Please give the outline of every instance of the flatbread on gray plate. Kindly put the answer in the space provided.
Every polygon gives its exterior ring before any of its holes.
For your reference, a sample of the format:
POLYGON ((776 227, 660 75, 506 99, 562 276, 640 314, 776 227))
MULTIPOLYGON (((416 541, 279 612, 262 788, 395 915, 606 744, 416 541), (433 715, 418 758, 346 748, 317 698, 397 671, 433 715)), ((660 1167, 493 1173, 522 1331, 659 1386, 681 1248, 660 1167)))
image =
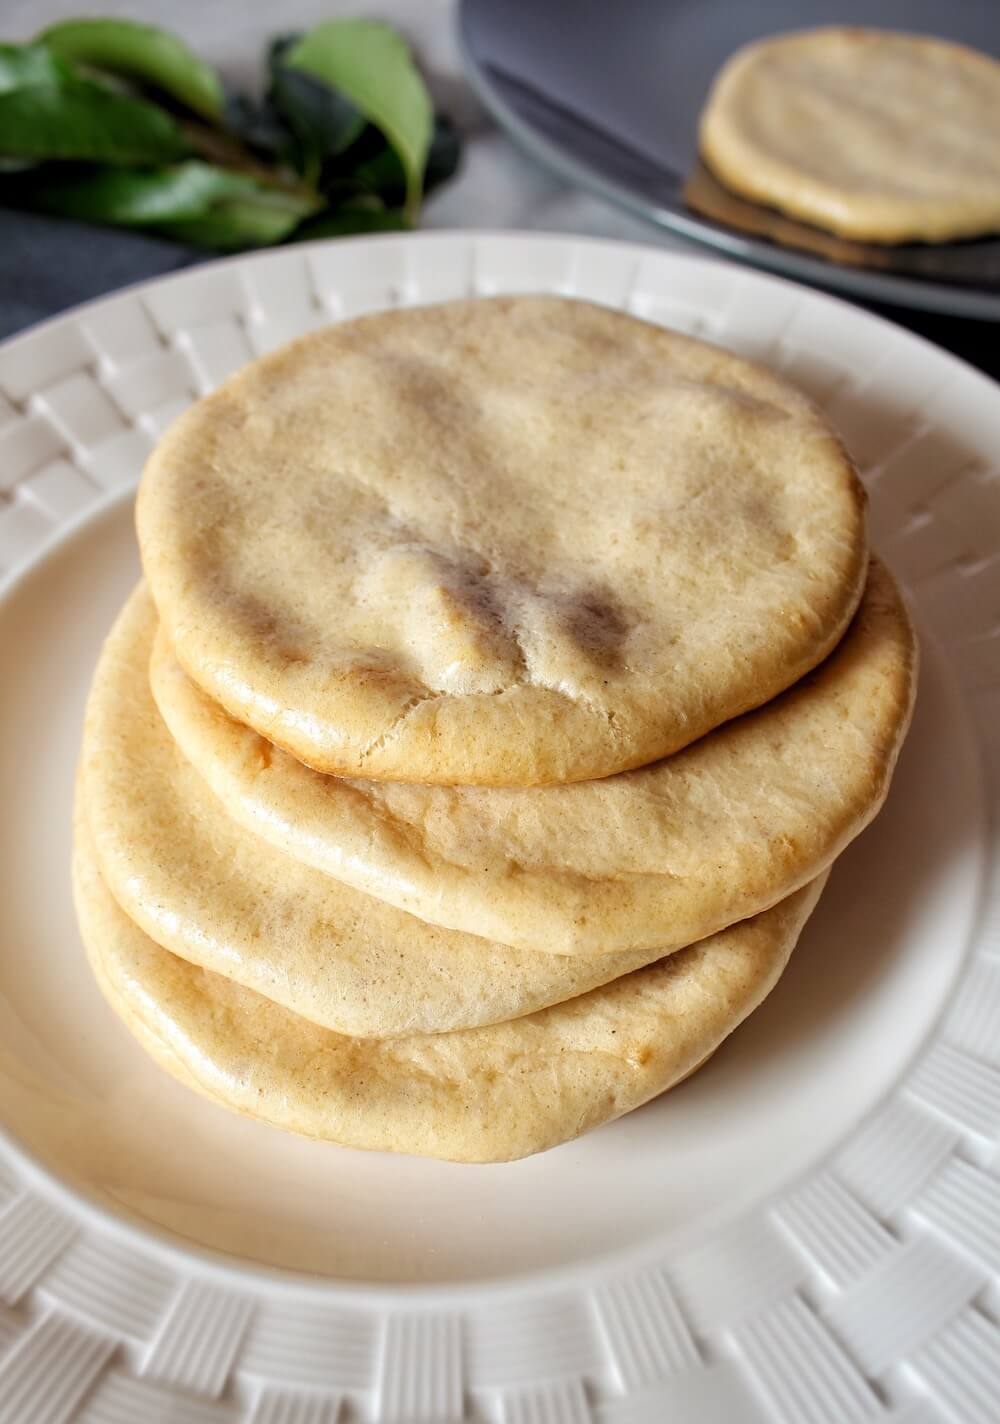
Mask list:
POLYGON ((460 788, 339 779, 312 771, 227 715, 184 675, 161 636, 150 667, 153 692, 171 733, 234 819, 291 856, 425 920, 526 949, 586 954, 640 948, 675 949, 757 912, 818 874, 875 815, 884 798, 911 712, 917 652, 903 604, 885 568, 874 564, 860 611, 839 647, 813 675, 754 713, 729 723, 673 757, 636 771, 588 783, 534 789, 460 788))
POLYGON ((833 27, 769 37, 736 51, 715 79, 700 122, 700 151, 719 178, 736 192, 846 237, 872 242, 949 241, 1000 230, 1000 63, 988 55, 941 39, 871 29, 833 27))
POLYGON ((103 882, 85 825, 77 827, 74 863, 76 903, 83 936, 97 979, 112 1006, 151 1055, 170 1073, 235 1111, 304 1135, 355 1147, 404 1152, 469 1162, 496 1162, 522 1157, 567 1141, 644 1103, 692 1072, 764 998, 777 981, 821 890, 824 876, 756 918, 586 995, 509 1023, 445 1034, 375 1041, 346 1037, 312 1025, 254 992, 168 953, 127 918, 103 882))
POLYGON ((867 559, 864 493, 841 445, 809 402, 777 376, 712 346, 593 304, 551 297, 509 297, 396 310, 330 326, 251 364, 180 418, 162 438, 145 469, 136 511, 143 563, 162 620, 187 674, 230 713, 314 767, 339 774, 447 784, 548 784, 602 776, 661 758, 781 691, 819 663, 841 637, 861 596, 867 559))

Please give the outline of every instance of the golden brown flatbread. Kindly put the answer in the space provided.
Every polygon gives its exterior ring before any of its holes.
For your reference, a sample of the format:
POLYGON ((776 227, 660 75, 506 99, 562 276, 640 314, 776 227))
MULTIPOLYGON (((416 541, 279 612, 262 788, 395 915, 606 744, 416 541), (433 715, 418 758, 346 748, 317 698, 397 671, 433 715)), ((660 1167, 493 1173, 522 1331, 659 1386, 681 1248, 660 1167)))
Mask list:
POLYGON ((841 637, 861 596, 866 560, 865 497, 843 448, 808 401, 778 377, 724 351, 604 307, 553 297, 508 297, 389 311, 320 330, 248 366, 179 419, 160 441, 142 476, 137 518, 145 572, 178 658, 195 683, 237 718, 312 766, 338 774, 444 784, 542 785, 602 776, 661 758, 783 690, 815 666, 841 637))
POLYGON ((449 1030, 509 1019, 579 994, 661 956, 667 948, 573 957, 511 949, 474 935, 435 927, 293 860, 236 824, 174 744, 152 700, 147 672, 156 619, 149 595, 140 587, 128 602, 101 654, 88 703, 80 770, 81 794, 104 877, 123 909, 156 941, 177 954, 258 991, 308 1019, 344 1033, 375 1037, 449 1030))
POLYGON ((701 154, 719 178, 733 191, 848 238, 879 243, 944 242, 1000 230, 1000 63, 983 53, 939 39, 861 28, 826 28, 768 38, 741 49, 729 59, 714 82, 700 122, 701 154))
POLYGON ((677 948, 761 910, 815 876, 872 819, 882 803, 910 717, 916 674, 916 646, 902 600, 885 568, 874 565, 859 613, 839 647, 815 673, 764 707, 724 726, 678 754, 639 770, 588 783, 532 789, 457 788, 339 779, 314 772, 231 718, 188 680, 161 638, 151 665, 153 692, 170 731, 234 820, 289 855, 428 921, 522 948, 590 955, 606 950, 677 948))
POLYGON ((166 1070, 235 1111, 301 1134, 351 1146, 475 1162, 508 1161, 565 1142, 646 1102, 693 1071, 764 998, 777 981, 821 890, 824 876, 766 913, 662 961, 571 1001, 515 1021, 461 1032, 378 1041, 346 1037, 312 1025, 256 993, 166 952, 128 919, 104 884, 83 823, 77 830, 74 871, 78 915, 91 964, 110 1003, 141 1043, 166 1070))

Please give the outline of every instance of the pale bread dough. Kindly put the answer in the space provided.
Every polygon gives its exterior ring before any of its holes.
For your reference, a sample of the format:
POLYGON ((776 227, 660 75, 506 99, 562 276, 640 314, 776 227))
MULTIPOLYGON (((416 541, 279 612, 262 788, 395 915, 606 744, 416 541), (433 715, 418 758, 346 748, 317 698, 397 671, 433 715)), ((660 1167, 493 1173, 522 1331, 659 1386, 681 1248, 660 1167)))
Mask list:
POLYGON ((598 781, 534 789, 454 788, 338 779, 312 771, 227 715, 188 680, 160 636, 151 665, 152 689, 170 731, 235 820, 290 855, 426 920, 527 949, 580 953, 683 945, 758 911, 814 876, 869 822, 884 798, 911 712, 916 670, 915 642, 903 605, 886 570, 875 565, 856 620, 828 662, 797 687, 658 764, 598 781))
POLYGON ((758 917, 586 995, 509 1023, 445 1034, 377 1041, 345 1037, 307 1022, 252 991, 177 957, 158 946, 123 913, 103 882, 85 826, 77 826, 74 862, 75 895, 83 937, 99 986, 137 1039, 168 1072, 235 1111, 304 1135, 356 1147, 418 1154, 466 1162, 508 1161, 555 1146, 636 1108, 692 1072, 772 990, 821 891, 824 876, 758 917))
POLYGON ((178 657, 190 676, 229 712, 315 767, 331 772, 397 780, 513 785, 559 783, 612 773, 668 754, 794 683, 836 645, 860 597, 866 566, 865 498, 847 455, 810 403, 778 377, 724 351, 604 307, 552 297, 509 297, 390 311, 331 326, 251 364, 180 418, 161 439, 142 476, 137 519, 145 571, 178 657))
POLYGON ((871 242, 946 241, 1000 230, 1000 63, 983 53, 938 39, 860 28, 827 28, 767 38, 737 51, 719 72, 708 97, 700 124, 700 152, 719 178, 734 191, 840 235, 871 242))
POLYGON ((627 953, 569 957, 512 949, 470 934, 435 927, 293 860, 236 825, 172 741, 151 697, 147 672, 155 625, 154 606, 142 587, 131 598, 106 643, 96 671, 88 703, 80 768, 81 793, 105 879, 127 913, 154 939, 175 953, 261 992, 308 1019, 344 1033, 376 1037, 448 1030, 508 1019, 573 996, 662 956, 676 945, 627 953))

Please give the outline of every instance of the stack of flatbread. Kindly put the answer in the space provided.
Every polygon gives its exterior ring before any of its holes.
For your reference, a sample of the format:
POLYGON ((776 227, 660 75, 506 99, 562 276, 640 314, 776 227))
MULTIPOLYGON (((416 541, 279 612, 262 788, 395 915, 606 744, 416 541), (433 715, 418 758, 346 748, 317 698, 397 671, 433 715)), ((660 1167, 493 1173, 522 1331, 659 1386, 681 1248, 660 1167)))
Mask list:
POLYGON ((836 856, 880 809, 910 716, 915 676, 915 640, 891 576, 868 556, 864 497, 847 454, 806 399, 770 373, 716 348, 586 302, 521 296, 397 310, 331 326, 252 364, 178 420, 151 457, 140 486, 138 524, 145 576, 105 643, 88 705, 79 780, 74 871, 79 915, 93 969, 111 1005, 158 1063, 214 1100, 276 1126, 344 1144, 472 1161, 508 1160, 558 1144, 643 1103, 694 1071, 776 984, 836 856))

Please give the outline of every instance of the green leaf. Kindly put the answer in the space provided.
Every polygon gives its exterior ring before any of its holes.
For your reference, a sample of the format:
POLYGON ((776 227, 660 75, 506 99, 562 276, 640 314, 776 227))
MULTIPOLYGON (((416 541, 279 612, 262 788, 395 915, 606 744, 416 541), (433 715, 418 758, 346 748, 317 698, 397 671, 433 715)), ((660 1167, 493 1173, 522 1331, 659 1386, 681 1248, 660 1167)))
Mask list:
POLYGON ((106 166, 90 166, 35 170, 29 177, 0 189, 11 200, 40 210, 85 221, 137 227, 204 216, 219 201, 256 192, 257 186, 251 179, 205 163, 194 161, 158 169, 131 170, 106 166))
MULTIPOLYGON (((367 133, 378 138, 378 144, 360 143, 346 158, 346 174, 335 164, 324 174, 323 190, 332 202, 339 193, 354 191, 377 194, 388 208, 403 206, 406 196, 406 177, 397 152, 381 139, 372 127, 367 133)), ((461 148, 459 136, 450 121, 442 116, 437 116, 423 176, 423 191, 425 196, 450 178, 457 169, 461 148)))
POLYGON ((303 222, 291 236, 291 240, 300 241, 377 232, 388 232, 408 230, 412 225, 401 210, 370 209, 359 207, 346 207, 336 211, 324 212, 303 222))
POLYGON ((316 209, 315 203, 296 194, 258 188, 252 192, 226 199, 216 204, 204 216, 172 222, 157 223, 157 231, 176 240, 217 250, 228 251, 277 243, 289 236, 302 220, 316 209))
POLYGON ((7 157, 31 159, 87 160, 116 164, 165 163, 182 156, 185 146, 181 130, 163 110, 145 101, 122 94, 75 75, 71 68, 43 47, 0 45, 0 153, 7 157))
POLYGON ((269 51, 270 88, 268 98, 292 131, 298 144, 297 166, 301 172, 317 175, 325 158, 340 154, 354 142, 366 126, 366 119, 350 101, 322 80, 300 69, 290 67, 283 62, 284 55, 299 41, 299 35, 274 40, 269 51))
POLYGON ((193 111, 211 120, 220 120, 223 110, 223 90, 218 76, 177 37, 157 27, 120 19, 81 19, 68 21, 45 30, 36 41, 66 59, 128 78, 161 91, 193 111))
POLYGON ((28 86, 43 84, 59 84, 74 77, 70 67, 56 58, 45 47, 31 44, 25 45, 0 44, 0 95, 28 86))
POLYGON ((432 133, 433 113, 429 95, 403 40, 390 26, 365 20, 334 20, 316 27, 284 53, 283 64, 312 75, 338 90, 381 132, 398 155, 405 174, 407 214, 412 217, 419 206, 423 173, 432 133))
POLYGON ((426 164, 423 183, 425 195, 452 178, 458 168, 461 156, 461 137, 452 122, 446 115, 435 115, 435 126, 426 164))
POLYGON ((356 166, 350 174, 351 181, 364 191, 377 194, 387 206, 399 206, 405 204, 407 195, 406 173, 396 150, 386 143, 374 156, 356 166))
POLYGON ((227 96, 225 112, 225 124, 227 131, 256 152, 266 154, 269 158, 289 161, 295 150, 295 139, 287 123, 277 111, 269 99, 259 101, 241 93, 227 96))

